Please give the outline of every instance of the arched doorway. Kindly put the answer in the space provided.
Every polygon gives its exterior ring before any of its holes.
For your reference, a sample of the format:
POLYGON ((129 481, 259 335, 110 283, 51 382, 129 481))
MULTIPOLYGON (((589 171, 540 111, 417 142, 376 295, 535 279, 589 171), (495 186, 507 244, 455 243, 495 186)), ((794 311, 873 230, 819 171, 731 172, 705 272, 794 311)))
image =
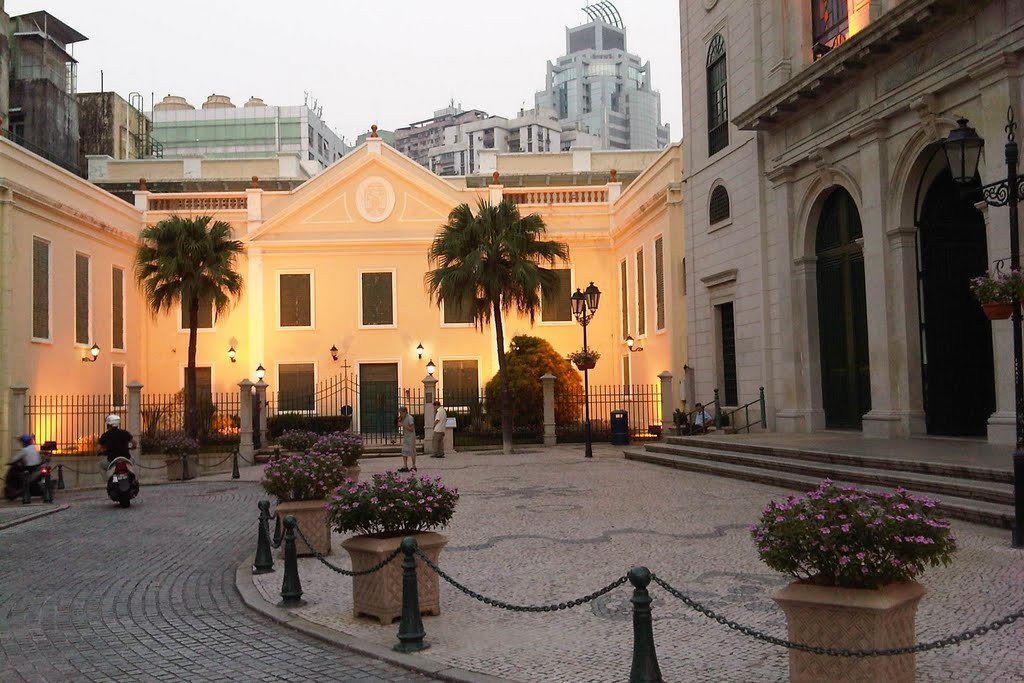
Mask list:
POLYGON ((837 187, 831 190, 823 205, 816 232, 818 327, 821 364, 823 405, 827 428, 860 428, 863 415, 870 410, 870 381, 864 264, 861 240, 863 233, 858 211, 852 197, 845 189, 837 187))
POLYGON ((922 370, 927 430, 930 435, 982 436, 986 434, 988 417, 995 411, 994 369, 991 326, 969 289, 970 280, 986 271, 988 264, 986 229, 983 214, 973 206, 973 193, 964 192, 954 184, 948 170, 944 170, 932 182, 926 194, 919 219, 922 338, 922 370))

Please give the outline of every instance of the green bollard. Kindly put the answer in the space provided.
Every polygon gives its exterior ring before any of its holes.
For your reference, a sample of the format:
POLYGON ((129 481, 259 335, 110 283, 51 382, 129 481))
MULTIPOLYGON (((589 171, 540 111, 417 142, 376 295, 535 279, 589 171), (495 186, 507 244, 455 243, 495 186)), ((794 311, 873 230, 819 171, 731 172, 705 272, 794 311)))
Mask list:
POLYGON ((185 481, 191 479, 188 467, 188 454, 182 454, 182 469, 181 467, 182 475, 182 481, 185 481))
POLYGON ((237 448, 233 453, 233 461, 231 479, 236 480, 240 478, 240 474, 238 461, 239 455, 237 448))
POLYGON ((51 505, 54 501, 54 490, 53 488, 54 484, 50 472, 48 471, 44 476, 42 484, 43 488, 43 502, 51 505))
POLYGON ((296 520, 291 514, 284 518, 284 542, 285 546, 284 559, 284 573, 281 592, 282 599, 277 605, 283 607, 294 607, 304 605, 305 601, 301 600, 302 590, 297 565, 296 532, 295 534, 296 520))
POLYGON ((252 570, 252 574, 259 574, 270 573, 274 571, 274 564, 270 542, 268 525, 270 517, 269 509, 270 503, 268 500, 260 500, 258 506, 260 511, 259 515, 258 530, 258 540, 255 561, 252 570))
POLYGON ((415 554, 417 547, 416 539, 407 536, 401 543, 401 549, 404 554, 403 569, 402 614, 398 632, 399 643, 393 646, 393 650, 404 653, 411 653, 423 650, 431 646, 423 641, 425 634, 419 607, 415 554))
POLYGON ((651 599, 647 587, 652 579, 651 574, 646 567, 634 567, 628 573, 628 579, 635 589, 631 601, 633 605, 634 645, 629 683, 664 683, 656 655, 651 612, 651 599))
POLYGON ((58 471, 57 488, 59 490, 65 490, 66 486, 65 485, 63 471, 63 464, 58 464, 57 467, 58 471))
POLYGON ((31 471, 27 468, 22 475, 23 481, 22 504, 31 504, 31 494, 30 483, 31 471))

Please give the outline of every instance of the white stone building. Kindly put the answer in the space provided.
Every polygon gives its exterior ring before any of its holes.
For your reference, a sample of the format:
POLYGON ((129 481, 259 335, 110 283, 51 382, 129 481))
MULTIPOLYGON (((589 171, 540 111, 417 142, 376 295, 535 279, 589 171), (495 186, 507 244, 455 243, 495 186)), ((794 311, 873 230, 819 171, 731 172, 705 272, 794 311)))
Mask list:
POLYGON ((1014 441, 1011 323, 987 321, 968 288, 968 281, 1009 256, 1008 209, 985 207, 978 190, 961 192, 951 181, 940 143, 963 115, 988 143, 979 171, 981 185, 1005 178, 1004 145, 1007 106, 1022 112, 1020 56, 1024 53, 1024 4, 1018 0, 762 0, 681 0, 685 159, 684 176, 690 365, 684 396, 705 402, 718 387, 725 403, 753 401, 760 385, 767 389, 769 426, 780 431, 811 431, 826 428, 861 429, 867 436, 892 437, 919 434, 985 436, 992 442, 1014 441))
POLYGON ((444 127, 439 145, 430 148, 428 155, 430 169, 440 175, 467 175, 481 172, 481 155, 488 151, 500 153, 517 152, 530 153, 560 151, 561 126, 554 111, 541 109, 527 111, 521 110, 516 118, 493 116, 465 122, 455 123, 444 127))

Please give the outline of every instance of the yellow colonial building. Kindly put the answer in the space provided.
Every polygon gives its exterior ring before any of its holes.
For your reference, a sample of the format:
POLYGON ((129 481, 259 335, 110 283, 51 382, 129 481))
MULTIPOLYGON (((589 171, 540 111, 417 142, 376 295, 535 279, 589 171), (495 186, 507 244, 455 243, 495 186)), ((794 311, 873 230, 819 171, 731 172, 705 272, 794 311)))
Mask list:
POLYGON ((593 282, 603 291, 601 307, 588 329, 589 344, 603 355, 590 382, 605 385, 655 384, 665 370, 682 379, 685 354, 681 144, 670 146, 624 188, 614 169, 585 185, 506 187, 496 173, 484 187, 438 177, 374 137, 341 160, 291 191, 262 189, 256 177, 245 191, 154 193, 141 184, 131 205, 0 138, 0 227, 3 239, 0 379, 10 389, 2 427, 7 443, 23 429, 35 429, 39 441, 48 439, 48 423, 36 412, 30 424, 24 395, 111 394, 120 406, 129 380, 143 384, 143 392, 174 393, 183 386, 189 333, 180 313, 153 317, 135 286, 131 266, 139 230, 172 215, 209 215, 232 224, 246 251, 239 265, 246 291, 232 310, 216 319, 211 311, 201 312, 197 363, 201 390, 237 393, 239 381, 256 379, 261 366, 270 390, 297 396, 316 396, 317 388, 348 374, 356 383, 385 383, 398 389, 422 387, 429 360, 434 362, 440 395, 482 386, 498 371, 493 329, 477 330, 456 303, 439 307, 429 301, 424 284, 428 247, 454 205, 510 198, 525 214, 540 213, 551 238, 567 242, 571 258, 560 267, 560 292, 545 300, 535 324, 515 316, 505 320, 507 341, 519 333, 544 337, 562 354, 581 348, 583 335, 570 310, 570 293, 593 282), (631 336, 642 352, 631 352, 625 342, 631 336))

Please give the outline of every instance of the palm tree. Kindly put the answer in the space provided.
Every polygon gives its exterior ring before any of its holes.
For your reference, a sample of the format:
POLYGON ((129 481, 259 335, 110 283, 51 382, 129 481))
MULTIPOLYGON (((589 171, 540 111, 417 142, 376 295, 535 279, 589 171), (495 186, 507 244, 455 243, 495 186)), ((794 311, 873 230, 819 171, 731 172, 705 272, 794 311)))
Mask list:
POLYGON ((557 284, 557 276, 548 266, 568 259, 568 246, 562 242, 540 240, 547 228, 537 213, 522 217, 514 202, 504 199, 497 206, 481 199, 475 215, 468 204, 461 204, 451 211, 448 220, 435 237, 428 253, 431 265, 437 267, 426 274, 425 279, 430 297, 440 306, 443 301, 471 301, 473 320, 480 331, 493 320, 495 326, 501 388, 503 450, 506 454, 512 451, 512 413, 502 314, 512 311, 528 316, 532 325, 541 303, 541 292, 551 292, 557 284))
POLYGON ((244 252, 240 241, 232 239, 232 227, 224 221, 214 221, 211 216, 188 218, 174 215, 142 231, 135 261, 135 277, 145 293, 146 300, 154 316, 171 310, 178 304, 188 311, 189 331, 188 362, 186 370, 185 432, 194 439, 198 433, 196 366, 198 315, 201 301, 211 301, 216 314, 222 314, 241 295, 243 279, 234 269, 237 256, 244 252))

